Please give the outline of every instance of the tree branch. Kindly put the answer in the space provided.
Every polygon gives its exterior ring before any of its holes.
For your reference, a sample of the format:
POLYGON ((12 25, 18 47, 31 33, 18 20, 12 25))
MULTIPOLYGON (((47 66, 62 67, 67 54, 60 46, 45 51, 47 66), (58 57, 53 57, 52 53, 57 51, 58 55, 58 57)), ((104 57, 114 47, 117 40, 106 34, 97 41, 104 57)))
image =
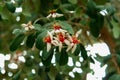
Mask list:
POLYGON ((100 39, 102 39, 108 46, 110 50, 112 57, 112 62, 113 62, 115 67, 116 67, 118 73, 120 74, 120 69, 117 63, 117 62, 115 54, 116 52, 115 51, 116 45, 111 35, 106 27, 103 27, 101 31, 101 34, 100 39))

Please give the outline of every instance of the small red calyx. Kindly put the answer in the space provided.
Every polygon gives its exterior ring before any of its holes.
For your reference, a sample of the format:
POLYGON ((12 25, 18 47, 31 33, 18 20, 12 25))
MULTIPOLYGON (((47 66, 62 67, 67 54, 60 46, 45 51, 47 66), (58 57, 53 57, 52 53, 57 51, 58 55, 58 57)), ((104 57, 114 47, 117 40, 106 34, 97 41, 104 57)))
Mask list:
POLYGON ((50 36, 46 36, 44 39, 44 42, 49 43, 51 43, 51 39, 50 36))
POLYGON ((51 10, 50 9, 49 13, 52 14, 56 13, 57 10, 55 9, 51 10))
POLYGON ((60 30, 61 28, 62 27, 58 25, 54 25, 54 30, 60 30))
POLYGON ((65 38, 65 36, 61 33, 58 34, 58 39, 62 42, 64 42, 65 38))
POLYGON ((76 44, 80 43, 80 39, 79 41, 76 36, 72 36, 72 41, 75 45, 76 44))

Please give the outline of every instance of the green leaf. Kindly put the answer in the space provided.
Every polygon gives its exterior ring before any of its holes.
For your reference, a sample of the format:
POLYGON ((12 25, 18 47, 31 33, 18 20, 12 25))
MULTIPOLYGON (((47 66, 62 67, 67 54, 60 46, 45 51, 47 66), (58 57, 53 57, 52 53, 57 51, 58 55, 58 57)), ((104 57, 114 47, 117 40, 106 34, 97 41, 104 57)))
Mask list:
POLYGON ((16 35, 18 35, 22 33, 23 31, 19 29, 14 29, 12 33, 16 35))
POLYGON ((6 5, 7 8, 10 12, 14 13, 16 8, 12 2, 7 2, 6 5))
POLYGON ((86 12, 89 17, 94 18, 96 17, 97 8, 96 7, 96 3, 92 0, 88 0, 87 7, 87 8, 86 12))
POLYGON ((1 14, 1 18, 4 20, 8 20, 10 17, 10 15, 8 9, 5 7, 7 6, 3 7, 0 13, 1 14))
POLYGON ((61 51, 62 52, 57 52, 55 56, 56 58, 57 63, 58 62, 60 66, 66 65, 68 61, 68 54, 66 53, 66 49, 63 48, 61 51))
POLYGON ((75 11, 75 15, 76 17, 80 17, 83 13, 83 11, 81 7, 77 7, 75 11))
POLYGON ((43 64, 47 67, 49 67, 51 63, 51 62, 54 52, 53 53, 54 49, 51 49, 50 52, 45 53, 44 51, 47 51, 45 50, 44 49, 41 59, 43 64), (47 55, 47 53, 48 53, 48 54, 47 55))
POLYGON ((54 48, 51 48, 49 52, 47 52, 46 46, 43 51, 42 56, 43 60, 45 60, 49 58, 51 54, 55 53, 54 52, 54 48))
POLYGON ((96 18, 92 19, 91 20, 89 26, 90 24, 90 30, 91 34, 95 37, 98 37, 101 29, 103 27, 104 21, 104 17, 102 15, 98 14, 97 14, 96 18))
POLYGON ((104 66, 108 61, 109 63, 110 58, 111 60, 112 55, 108 55, 103 57, 104 56, 100 56, 99 54, 96 54, 97 57, 94 58, 99 61, 100 63, 101 61, 101 66, 104 66))
POLYGON ((34 29, 40 31, 43 29, 40 24, 34 24, 32 25, 36 28, 34 29))
POLYGON ((95 63, 94 59, 90 56, 89 58, 90 62, 95 63))
POLYGON ((78 44, 74 53, 76 57, 77 56, 78 56, 80 52, 80 48, 81 48, 80 44, 78 44))
POLYGON ((108 80, 120 80, 120 74, 115 74, 111 76, 108 80))
POLYGON ((34 44, 35 40, 35 36, 36 38, 35 34, 30 34, 27 38, 26 43, 27 47, 32 48, 34 44))
POLYGON ((81 44, 80 43, 81 50, 80 48, 81 52, 81 56, 82 56, 84 60, 87 60, 88 57, 87 52, 85 49, 85 47, 81 44))
POLYGON ((103 58, 103 63, 105 64, 111 59, 112 55, 109 55, 101 58, 103 58))
POLYGON ((112 16, 115 12, 116 11, 115 7, 111 6, 106 6, 106 9, 109 15, 112 16))
POLYGON ((116 39, 119 38, 120 34, 120 26, 119 28, 120 24, 112 20, 111 23, 113 26, 114 24, 112 31, 113 29, 113 35, 116 39))
POLYGON ((77 0, 68 0, 69 2, 73 4, 77 4, 77 0))
POLYGON ((69 24, 65 21, 59 21, 60 24, 63 29, 67 30, 70 34, 74 34, 74 32, 71 25, 69 24))
POLYGON ((98 37, 99 35, 99 31, 98 27, 94 26, 96 25, 96 23, 95 19, 91 19, 90 24, 90 30, 91 34, 95 37, 98 37))
POLYGON ((47 30, 45 30, 39 34, 36 40, 36 47, 41 50, 43 50, 45 46, 45 43, 43 41, 44 38, 47 34, 47 30))
POLYGON ((20 45, 23 40, 24 40, 25 36, 24 34, 19 34, 12 42, 10 45, 10 49, 11 51, 15 51, 20 45))

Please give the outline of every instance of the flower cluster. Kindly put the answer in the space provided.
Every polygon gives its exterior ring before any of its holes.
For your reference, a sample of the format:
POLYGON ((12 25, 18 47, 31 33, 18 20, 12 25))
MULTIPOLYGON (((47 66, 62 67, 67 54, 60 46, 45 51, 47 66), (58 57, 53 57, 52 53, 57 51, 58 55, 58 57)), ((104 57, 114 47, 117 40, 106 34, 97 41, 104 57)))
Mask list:
POLYGON ((24 31, 28 31, 34 29, 34 26, 33 26, 31 21, 30 21, 26 24, 21 24, 21 26, 26 30, 24 31))
POLYGON ((76 49, 78 43, 79 45, 80 41, 80 40, 77 39, 77 38, 80 33, 80 31, 79 31, 75 34, 73 35, 69 34, 69 32, 63 29, 62 28, 58 23, 54 23, 53 26, 53 30, 47 32, 47 36, 46 37, 45 36, 43 40, 47 45, 47 52, 49 52, 52 46, 58 46, 59 48, 59 52, 61 52, 62 48, 65 48, 63 47, 67 46, 66 52, 70 51, 70 49, 73 54, 76 49))
POLYGON ((63 16, 63 14, 60 14, 56 12, 58 10, 54 9, 52 10, 49 11, 50 14, 46 17, 49 18, 54 18, 63 16))

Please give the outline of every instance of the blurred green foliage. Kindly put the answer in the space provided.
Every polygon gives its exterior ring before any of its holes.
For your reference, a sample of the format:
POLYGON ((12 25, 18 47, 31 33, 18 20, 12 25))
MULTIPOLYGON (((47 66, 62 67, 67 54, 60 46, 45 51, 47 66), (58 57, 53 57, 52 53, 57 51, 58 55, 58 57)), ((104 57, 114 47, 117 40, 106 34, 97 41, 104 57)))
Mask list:
MULTIPOLYGON (((105 78, 102 79, 105 80, 119 80, 120 74, 119 68, 120 62, 119 63, 120 55, 119 57, 120 49, 120 41, 119 43, 120 37, 120 21, 119 19, 120 15, 120 11, 117 3, 120 3, 119 0, 114 0, 116 1, 110 0, 1 0, 0 3, 0 52, 4 54, 10 53, 13 55, 18 55, 17 50, 24 54, 24 50, 28 53, 24 56, 27 62, 23 63, 19 62, 16 58, 14 62, 19 66, 17 70, 13 70, 8 68, 7 66, 5 67, 6 71, 6 74, 1 74, 0 72, 0 79, 6 78, 6 80, 23 80, 26 78, 29 80, 86 80, 86 74, 93 71, 90 68, 90 62, 94 63, 94 59, 90 56, 88 56, 88 52, 85 48, 85 46, 91 44, 91 45, 102 40, 107 43, 110 49, 111 53, 111 54, 105 57, 100 57, 102 56, 97 55, 95 59, 101 62, 102 66, 103 65, 107 64, 108 66, 106 70, 106 74, 105 78), (45 51, 47 50, 46 45, 43 40, 43 38, 47 35, 47 31, 53 29, 52 25, 56 22, 59 23, 63 29, 67 31, 70 35, 74 35, 78 30, 82 31, 78 37, 79 38, 81 43, 77 45, 74 55, 70 52, 66 52, 66 48, 63 48, 61 52, 59 52, 57 48, 53 46, 49 52, 45 51), (82 73, 74 72, 73 73, 75 77, 74 78, 69 75, 69 71, 70 72, 76 67, 75 62, 80 62, 81 64, 80 69, 82 69, 82 73), (49 18, 48 20, 47 16, 50 14, 49 11, 54 9, 58 10, 56 12, 56 13, 63 14, 65 16, 54 18, 49 18), (29 31, 25 31, 21 24, 27 24, 31 20, 33 27, 34 25, 35 29, 29 31), (70 56, 73 60, 73 66, 71 66, 67 65, 70 56), (110 33, 102 34, 102 32, 106 32, 107 31, 102 29, 105 27, 109 32, 110 33), (55 63, 50 63, 54 55, 55 57, 55 63), (7 72, 12 72, 13 74, 10 78, 8 75, 7 72), (116 47, 110 47, 114 45, 114 44, 111 45, 112 42, 115 42, 116 47), (20 12, 16 12, 18 8, 23 10, 20 12), (79 60, 80 56, 81 58, 82 56, 83 60, 81 63, 79 60), (30 71, 35 68, 35 74, 30 71), (103 35, 104 35, 108 36, 106 37, 99 38, 103 35), (42 55, 38 54, 42 51, 42 55), (88 31, 91 34, 87 34, 88 31), (111 57, 115 55, 115 58, 111 57), (112 51, 114 48, 115 52, 112 51), (112 61, 113 59, 117 62, 112 61), (112 39, 110 38, 112 35, 112 39), (20 44, 23 43, 22 45, 20 44), (44 65, 39 65, 42 64, 44 65)), ((11 61, 6 62, 6 65, 13 61, 9 60, 11 61)))

